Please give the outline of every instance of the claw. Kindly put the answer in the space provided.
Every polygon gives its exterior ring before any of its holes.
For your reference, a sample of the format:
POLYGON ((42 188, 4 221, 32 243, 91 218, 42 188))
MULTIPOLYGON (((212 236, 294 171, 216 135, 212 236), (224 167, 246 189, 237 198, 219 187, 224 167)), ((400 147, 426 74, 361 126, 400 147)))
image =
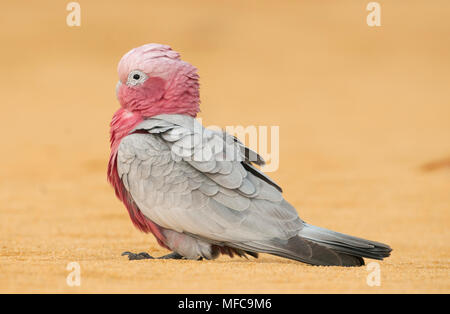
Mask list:
POLYGON ((136 260, 151 259, 155 259, 147 253, 145 252, 138 253, 134 253, 127 251, 120 254, 123 256, 128 256, 128 259, 131 260, 136 260))

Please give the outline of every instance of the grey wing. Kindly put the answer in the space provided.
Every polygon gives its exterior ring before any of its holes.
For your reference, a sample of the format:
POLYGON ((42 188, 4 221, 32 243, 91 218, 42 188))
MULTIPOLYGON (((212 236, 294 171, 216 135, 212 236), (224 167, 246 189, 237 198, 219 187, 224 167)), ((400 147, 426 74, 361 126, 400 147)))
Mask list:
POLYGON ((251 164, 252 158, 257 163, 263 163, 262 158, 229 135, 205 129, 193 118, 176 115, 160 115, 141 123, 134 131, 139 131, 124 138, 119 146, 118 159, 118 172, 125 186, 144 215, 162 227, 188 234, 213 243, 244 249, 263 252, 272 252, 271 240, 283 241, 292 238, 303 228, 303 224, 294 208, 283 199, 279 187, 251 164))

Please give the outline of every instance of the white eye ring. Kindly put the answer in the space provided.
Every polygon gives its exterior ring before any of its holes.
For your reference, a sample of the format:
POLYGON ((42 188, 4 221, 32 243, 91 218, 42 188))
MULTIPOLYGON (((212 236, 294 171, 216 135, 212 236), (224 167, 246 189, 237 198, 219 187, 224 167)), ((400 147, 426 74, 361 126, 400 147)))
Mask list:
POLYGON ((129 73, 126 84, 130 86, 134 86, 139 85, 145 82, 148 78, 148 76, 143 72, 139 70, 134 70, 129 73))

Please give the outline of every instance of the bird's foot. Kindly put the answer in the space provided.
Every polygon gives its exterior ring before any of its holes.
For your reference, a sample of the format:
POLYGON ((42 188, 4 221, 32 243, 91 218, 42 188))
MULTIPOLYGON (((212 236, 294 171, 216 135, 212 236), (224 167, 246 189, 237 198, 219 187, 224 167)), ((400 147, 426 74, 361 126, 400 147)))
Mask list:
POLYGON ((134 253, 126 251, 121 254, 123 256, 128 256, 128 259, 131 260, 137 260, 150 259, 154 259, 154 257, 150 256, 148 253, 144 252, 138 253, 134 253))
POLYGON ((145 252, 137 253, 133 253, 126 251, 128 252, 124 252, 120 255, 124 256, 127 255, 129 260, 134 260, 153 259, 182 259, 185 258, 181 255, 175 252, 159 257, 153 257, 147 253, 145 252))

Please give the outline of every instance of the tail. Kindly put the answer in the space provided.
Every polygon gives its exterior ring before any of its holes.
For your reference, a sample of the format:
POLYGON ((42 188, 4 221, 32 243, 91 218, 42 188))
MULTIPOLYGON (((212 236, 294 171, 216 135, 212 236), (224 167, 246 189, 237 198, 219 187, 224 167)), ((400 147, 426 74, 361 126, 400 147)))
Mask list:
POLYGON ((381 243, 351 236, 314 226, 305 223, 303 227, 296 236, 283 243, 278 242, 276 245, 279 249, 275 250, 266 250, 268 253, 314 265, 331 266, 360 266, 364 265, 364 258, 368 258, 380 260, 389 256, 392 250, 388 245, 381 243))

